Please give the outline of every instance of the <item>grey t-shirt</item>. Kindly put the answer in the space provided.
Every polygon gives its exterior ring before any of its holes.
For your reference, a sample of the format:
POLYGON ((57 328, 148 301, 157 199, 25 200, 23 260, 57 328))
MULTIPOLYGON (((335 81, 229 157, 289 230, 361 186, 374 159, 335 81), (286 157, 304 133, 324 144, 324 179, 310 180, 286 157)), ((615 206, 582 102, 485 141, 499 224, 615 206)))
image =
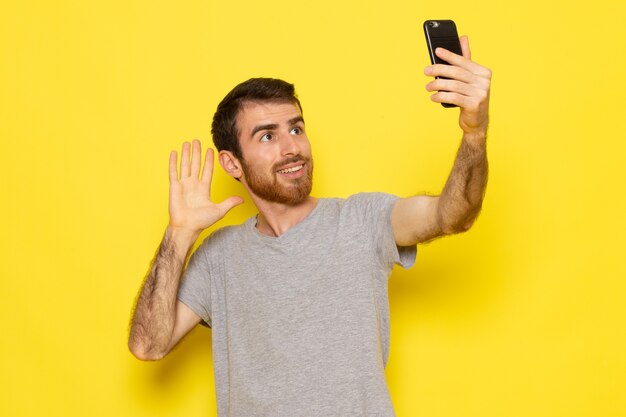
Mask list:
POLYGON ((397 197, 381 193, 360 193, 345 199, 321 199, 307 217, 279 237, 269 237, 257 232, 255 216, 239 226, 227 226, 212 233, 193 254, 183 277, 178 297, 212 327, 213 356, 218 415, 222 417, 283 416, 287 417, 372 416, 380 417, 395 416, 384 374, 389 351, 388 277, 395 263, 409 268, 415 260, 416 247, 396 247, 391 226, 391 211, 397 197))

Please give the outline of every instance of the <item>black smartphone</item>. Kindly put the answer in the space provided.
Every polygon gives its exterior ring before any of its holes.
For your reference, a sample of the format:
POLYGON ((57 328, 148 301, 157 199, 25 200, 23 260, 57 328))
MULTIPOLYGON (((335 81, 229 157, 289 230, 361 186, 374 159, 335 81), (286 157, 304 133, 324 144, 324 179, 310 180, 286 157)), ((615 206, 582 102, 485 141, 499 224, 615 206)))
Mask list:
MULTIPOLYGON (((451 20, 426 20, 423 25, 431 61, 431 64, 442 64, 451 65, 434 54, 437 47, 441 47, 457 54, 462 55, 462 51, 455 23, 451 20)), ((445 103, 440 103, 447 108, 457 107, 456 105, 445 103)))

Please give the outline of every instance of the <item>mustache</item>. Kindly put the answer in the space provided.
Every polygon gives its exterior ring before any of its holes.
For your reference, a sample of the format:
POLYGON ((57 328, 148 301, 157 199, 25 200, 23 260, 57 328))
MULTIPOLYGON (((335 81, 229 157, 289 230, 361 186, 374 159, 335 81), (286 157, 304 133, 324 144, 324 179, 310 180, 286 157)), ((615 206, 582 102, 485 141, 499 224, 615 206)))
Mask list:
POLYGON ((280 169, 286 165, 288 164, 301 162, 306 163, 310 162, 310 158, 302 156, 303 155, 297 155, 286 158, 273 166, 273 170, 275 171, 280 169))

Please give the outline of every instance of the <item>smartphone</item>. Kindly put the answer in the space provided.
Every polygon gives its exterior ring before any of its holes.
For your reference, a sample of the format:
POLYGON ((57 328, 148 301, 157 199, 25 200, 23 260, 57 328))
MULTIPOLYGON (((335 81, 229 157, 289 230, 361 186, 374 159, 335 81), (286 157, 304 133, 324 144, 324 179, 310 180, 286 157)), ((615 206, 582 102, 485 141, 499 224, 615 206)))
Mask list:
MULTIPOLYGON (((451 65, 435 55, 435 51, 438 46, 457 54, 462 55, 462 51, 455 23, 451 20, 426 20, 423 25, 431 61, 431 64, 442 64, 451 65)), ((447 108, 457 107, 456 105, 445 103, 440 103, 447 108)))

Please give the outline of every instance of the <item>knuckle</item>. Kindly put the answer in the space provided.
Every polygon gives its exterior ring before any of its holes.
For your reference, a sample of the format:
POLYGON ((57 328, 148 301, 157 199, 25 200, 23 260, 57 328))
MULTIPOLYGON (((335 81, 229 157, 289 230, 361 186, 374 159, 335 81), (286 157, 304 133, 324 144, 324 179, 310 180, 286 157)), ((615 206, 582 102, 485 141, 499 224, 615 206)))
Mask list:
POLYGON ((442 101, 447 103, 456 104, 455 97, 456 97, 454 93, 448 92, 444 92, 442 95, 442 101))

